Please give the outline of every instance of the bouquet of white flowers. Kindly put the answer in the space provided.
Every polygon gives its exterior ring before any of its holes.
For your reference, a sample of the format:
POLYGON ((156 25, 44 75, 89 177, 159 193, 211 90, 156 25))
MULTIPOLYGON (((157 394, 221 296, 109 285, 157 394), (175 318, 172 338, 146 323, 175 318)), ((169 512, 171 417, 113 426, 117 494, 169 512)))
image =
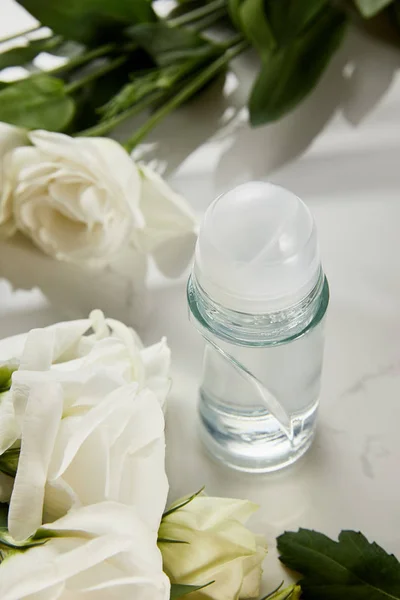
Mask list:
MULTIPOLYGON (((170 384, 170 353, 166 339, 145 349, 133 330, 95 310, 87 319, 58 324, 4 340, 0 344, 0 589, 1 600, 76 600, 80 599, 167 600, 191 593, 194 599, 226 600, 255 597, 259 594, 261 567, 266 551, 265 539, 252 533, 244 524, 256 507, 248 501, 206 497, 201 493, 179 500, 166 510, 168 484, 165 467, 164 407, 170 384)), ((299 588, 293 586, 284 592, 277 592, 274 598, 298 598, 299 588)))

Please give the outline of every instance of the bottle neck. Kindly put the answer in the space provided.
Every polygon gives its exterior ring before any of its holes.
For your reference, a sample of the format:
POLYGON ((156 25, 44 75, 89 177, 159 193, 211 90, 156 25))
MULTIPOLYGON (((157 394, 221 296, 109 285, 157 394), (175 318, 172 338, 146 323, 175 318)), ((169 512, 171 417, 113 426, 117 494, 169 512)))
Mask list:
POLYGON ((217 303, 202 289, 193 272, 189 278, 187 291, 189 308, 192 314, 201 326, 205 327, 209 332, 226 341, 239 345, 262 346, 279 344, 294 340, 319 323, 325 314, 329 300, 329 286, 326 278, 321 268, 316 284, 309 294, 296 304, 284 310, 265 314, 249 314, 228 309, 217 303))

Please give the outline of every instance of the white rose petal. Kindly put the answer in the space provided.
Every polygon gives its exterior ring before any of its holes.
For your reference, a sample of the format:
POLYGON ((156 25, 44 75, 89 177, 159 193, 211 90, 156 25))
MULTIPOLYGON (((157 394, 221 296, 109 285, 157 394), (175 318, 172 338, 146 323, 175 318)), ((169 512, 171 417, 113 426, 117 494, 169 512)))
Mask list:
POLYGON ((30 371, 45 371, 49 369, 53 361, 54 345, 54 330, 48 329, 43 330, 39 329, 34 329, 29 332, 20 361, 20 369, 30 371))
POLYGON ((20 433, 20 428, 16 418, 13 398, 13 394, 10 392, 5 392, 0 395, 0 454, 2 454, 12 446, 17 439, 20 433))
POLYGON ((162 338, 160 342, 144 349, 140 351, 140 356, 144 369, 146 381, 146 386, 155 393, 161 406, 164 407, 165 401, 171 386, 171 382, 169 374, 170 370, 171 354, 166 338, 162 338))
POLYGON ((43 384, 31 390, 23 421, 21 447, 17 472, 11 498, 8 522, 10 534, 18 541, 24 540, 34 533, 41 523, 43 508, 43 504, 47 472, 62 415, 63 405, 62 392, 60 386, 43 384))
POLYGON ((140 203, 140 208, 144 217, 145 225, 143 229, 137 231, 137 239, 140 246, 144 251, 152 253, 161 271, 168 276, 176 276, 184 269, 193 253, 197 233, 197 219, 183 197, 174 192, 158 174, 148 167, 141 166, 142 183, 140 203))
POLYGON ((161 556, 156 545, 156 533, 148 529, 138 516, 134 509, 121 504, 103 502, 99 504, 71 511, 67 516, 49 526, 42 527, 43 534, 48 529, 52 531, 52 537, 43 545, 10 556, 1 564, 0 597, 4 600, 83 600, 87 598, 100 600, 168 600, 170 591, 169 581, 163 572, 161 556))

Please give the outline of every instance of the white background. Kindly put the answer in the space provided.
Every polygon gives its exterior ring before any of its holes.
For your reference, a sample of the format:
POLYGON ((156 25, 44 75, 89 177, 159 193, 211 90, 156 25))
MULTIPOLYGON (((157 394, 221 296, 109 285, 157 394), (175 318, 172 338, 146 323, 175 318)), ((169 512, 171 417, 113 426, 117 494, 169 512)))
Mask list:
MULTIPOLYGON (((335 537, 344 528, 360 530, 400 557, 400 433, 400 79, 395 70, 400 66, 400 54, 352 32, 315 91, 298 109, 278 124, 251 131, 241 110, 255 61, 250 55, 234 65, 242 87, 237 90, 233 76, 227 81, 225 99, 221 99, 219 83, 159 127, 143 150, 147 160, 157 156, 158 167, 165 167, 175 188, 184 194, 200 214, 217 194, 247 179, 268 178, 293 190, 308 203, 317 220, 325 269, 331 285, 331 302, 328 316, 326 354, 318 436, 309 454, 294 467, 272 476, 246 476, 218 467, 205 456, 197 441, 195 403, 201 368, 202 342, 187 321, 184 281, 165 281, 153 274, 150 285, 155 307, 144 334, 145 342, 167 335, 173 352, 173 386, 167 424, 168 466, 172 499, 206 485, 209 494, 251 498, 262 507, 252 523, 259 533, 265 533, 272 549, 275 537, 285 530, 301 526, 315 528, 335 537)), ((2 337, 61 319, 63 315, 49 305, 37 289, 29 292, 13 291, 4 280, 0 284, 0 333, 2 337)), ((0 37, 29 26, 29 18, 9 0, 0 0, 0 37)), ((265 583, 270 590, 280 577, 273 549, 266 563, 265 583)))

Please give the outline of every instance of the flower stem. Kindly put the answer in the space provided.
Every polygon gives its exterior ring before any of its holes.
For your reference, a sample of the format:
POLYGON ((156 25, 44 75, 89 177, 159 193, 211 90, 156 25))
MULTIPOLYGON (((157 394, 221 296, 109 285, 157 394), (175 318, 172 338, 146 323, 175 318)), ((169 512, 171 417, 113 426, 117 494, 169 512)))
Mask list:
POLYGON ((223 49, 228 50, 234 46, 244 41, 244 39, 243 35, 239 34, 237 34, 226 41, 222 43, 219 43, 219 47, 223 49))
POLYGON ((167 20, 169 26, 173 27, 177 27, 187 25, 211 14, 215 11, 226 6, 227 3, 226 0, 215 0, 203 7, 196 9, 178 17, 167 20))
POLYGON ((78 136, 83 136, 87 137, 96 136, 100 136, 106 134, 127 118, 135 116, 162 98, 165 92, 161 91, 149 95, 123 112, 108 120, 100 123, 90 128, 75 134, 78 136))
POLYGON ((3 43, 14 40, 14 39, 25 36, 38 30, 42 28, 42 24, 38 24, 24 31, 17 33, 11 35, 5 38, 0 39, 0 43, 3 43))
POLYGON ((168 102, 164 105, 149 118, 124 145, 128 152, 131 152, 136 145, 165 117, 171 112, 187 100, 224 68, 226 64, 230 62, 235 57, 248 48, 248 42, 243 41, 228 50, 220 57, 212 63, 198 75, 195 77, 184 87, 168 102))
POLYGON ((64 64, 49 71, 47 73, 52 75, 56 75, 66 70, 72 69, 82 65, 90 61, 100 57, 110 52, 115 49, 115 44, 107 44, 92 50, 88 52, 77 56, 73 58, 64 64))
POLYGON ((193 31, 197 33, 200 33, 209 28, 221 19, 226 16, 227 12, 225 6, 215 10, 214 12, 200 20, 200 22, 195 24, 192 28, 192 32, 193 31))
POLYGON ((85 76, 78 80, 71 83, 65 87, 65 92, 69 94, 73 93, 77 90, 86 85, 92 81, 111 71, 115 69, 122 64, 127 60, 127 56, 121 56, 112 61, 101 68, 89 73, 85 76))

